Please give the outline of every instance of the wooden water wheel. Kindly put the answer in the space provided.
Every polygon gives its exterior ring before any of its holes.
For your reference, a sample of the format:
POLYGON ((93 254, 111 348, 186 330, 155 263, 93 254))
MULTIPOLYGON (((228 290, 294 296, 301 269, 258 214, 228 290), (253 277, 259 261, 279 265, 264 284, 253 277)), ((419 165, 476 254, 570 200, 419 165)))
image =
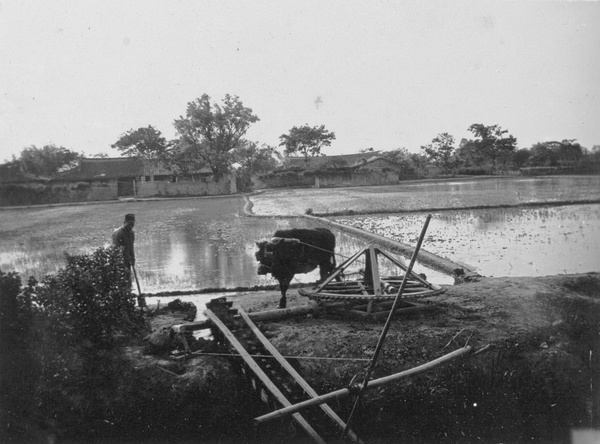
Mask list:
MULTIPOLYGON (((339 266, 321 283, 315 287, 299 290, 299 294, 313 300, 329 303, 340 303, 353 312, 369 316, 379 317, 387 314, 398 292, 408 267, 403 262, 373 245, 370 245, 346 260, 339 266), (397 269, 398 275, 386 276, 380 276, 380 263, 383 259, 397 269), (364 261, 364 268, 358 272, 347 273, 352 265, 364 261), (358 280, 342 280, 341 276, 347 276, 358 275, 358 280)), ((428 282, 423 276, 411 272, 401 297, 402 302, 397 311, 414 311, 424 306, 413 301, 408 301, 411 297, 431 295, 445 291, 442 287, 428 282)))

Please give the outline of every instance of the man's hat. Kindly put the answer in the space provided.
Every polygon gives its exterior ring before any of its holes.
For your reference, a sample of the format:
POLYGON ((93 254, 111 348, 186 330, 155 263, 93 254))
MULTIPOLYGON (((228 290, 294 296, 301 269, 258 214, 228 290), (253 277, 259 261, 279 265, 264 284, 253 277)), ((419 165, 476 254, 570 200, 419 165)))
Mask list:
POLYGON ((133 214, 126 214, 125 217, 125 222, 126 222, 130 221, 135 222, 135 215, 133 214))

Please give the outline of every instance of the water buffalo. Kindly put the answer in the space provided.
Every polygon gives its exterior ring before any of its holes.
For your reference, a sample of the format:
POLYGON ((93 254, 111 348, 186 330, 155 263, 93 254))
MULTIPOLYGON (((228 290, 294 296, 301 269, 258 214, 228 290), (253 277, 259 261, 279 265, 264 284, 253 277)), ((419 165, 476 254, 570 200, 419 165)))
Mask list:
POLYGON ((336 267, 335 254, 335 236, 329 229, 322 228, 302 229, 277 230, 270 241, 262 241, 256 243, 259 249, 255 256, 259 263, 258 274, 263 275, 270 273, 279 282, 281 293, 281 298, 279 302, 279 308, 286 308, 286 293, 295 274, 312 272, 318 265, 320 272, 320 278, 318 282, 322 282, 336 267))

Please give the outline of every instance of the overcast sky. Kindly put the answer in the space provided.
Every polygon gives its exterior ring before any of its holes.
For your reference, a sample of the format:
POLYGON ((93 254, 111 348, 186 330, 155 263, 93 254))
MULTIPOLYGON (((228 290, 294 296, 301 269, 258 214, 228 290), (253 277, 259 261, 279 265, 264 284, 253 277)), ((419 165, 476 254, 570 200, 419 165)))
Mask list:
POLYGON ((251 1, 170 1, 0 0, 0 161, 9 160, 27 146, 52 143, 88 155, 103 152, 115 157, 120 154, 109 147, 126 131, 153 124, 169 139, 175 137, 173 121, 185 113, 187 103, 206 93, 219 103, 225 94, 235 95, 261 119, 247 132, 247 139, 276 146, 292 126, 323 124, 337 135, 331 147, 322 150, 327 154, 349 154, 370 147, 381 151, 404 147, 413 153, 441 132, 451 133, 457 141, 472 134, 466 130, 472 123, 498 124, 516 137, 520 149, 545 140, 577 139, 585 148, 600 144, 600 2, 534 1, 529 2, 481 1, 251 1))

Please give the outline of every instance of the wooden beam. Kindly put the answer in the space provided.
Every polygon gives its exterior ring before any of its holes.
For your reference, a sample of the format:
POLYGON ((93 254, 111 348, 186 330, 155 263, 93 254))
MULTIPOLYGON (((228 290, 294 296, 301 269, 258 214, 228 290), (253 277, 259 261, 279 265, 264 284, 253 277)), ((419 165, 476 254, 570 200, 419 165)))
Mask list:
MULTIPOLYGON (((296 316, 300 316, 308 314, 318 310, 318 304, 313 301, 309 301, 309 303, 305 305, 292 307, 284 309, 271 310, 258 312, 249 313, 248 316, 256 322, 276 320, 283 319, 296 316)), ((208 329, 214 326, 213 322, 209 319, 206 320, 198 321, 175 325, 170 328, 175 333, 183 333, 187 331, 193 331, 205 329, 208 329)))
MULTIPOLYGON (((288 408, 291 404, 284 395, 273 383, 247 351, 228 328, 210 309, 206 309, 205 313, 210 320, 218 327, 248 366, 277 400, 277 401, 288 408)), ((293 418, 309 435, 316 442, 322 444, 326 444, 325 442, 303 417, 299 413, 294 413, 293 418)))
MULTIPOLYGON (((245 312, 239 307, 237 311, 254 333, 257 338, 280 364, 296 381, 304 390, 307 394, 313 398, 318 396, 317 392, 304 379, 279 352, 272 344, 262 333, 245 312)), ((323 411, 335 422, 339 425, 342 430, 346 427, 345 423, 327 404, 323 403, 320 406, 323 411)), ((348 435, 354 442, 363 443, 354 432, 349 431, 348 435)))
MULTIPOLYGON (((462 356, 471 353, 474 349, 470 346, 466 346, 427 363, 399 373, 394 374, 381 378, 370 381, 365 389, 371 389, 393 382, 408 378, 424 372, 462 356)), ((291 406, 261 416, 254 419, 255 424, 257 424, 297 412, 310 406, 326 402, 333 399, 350 394, 350 388, 343 388, 291 406)))

